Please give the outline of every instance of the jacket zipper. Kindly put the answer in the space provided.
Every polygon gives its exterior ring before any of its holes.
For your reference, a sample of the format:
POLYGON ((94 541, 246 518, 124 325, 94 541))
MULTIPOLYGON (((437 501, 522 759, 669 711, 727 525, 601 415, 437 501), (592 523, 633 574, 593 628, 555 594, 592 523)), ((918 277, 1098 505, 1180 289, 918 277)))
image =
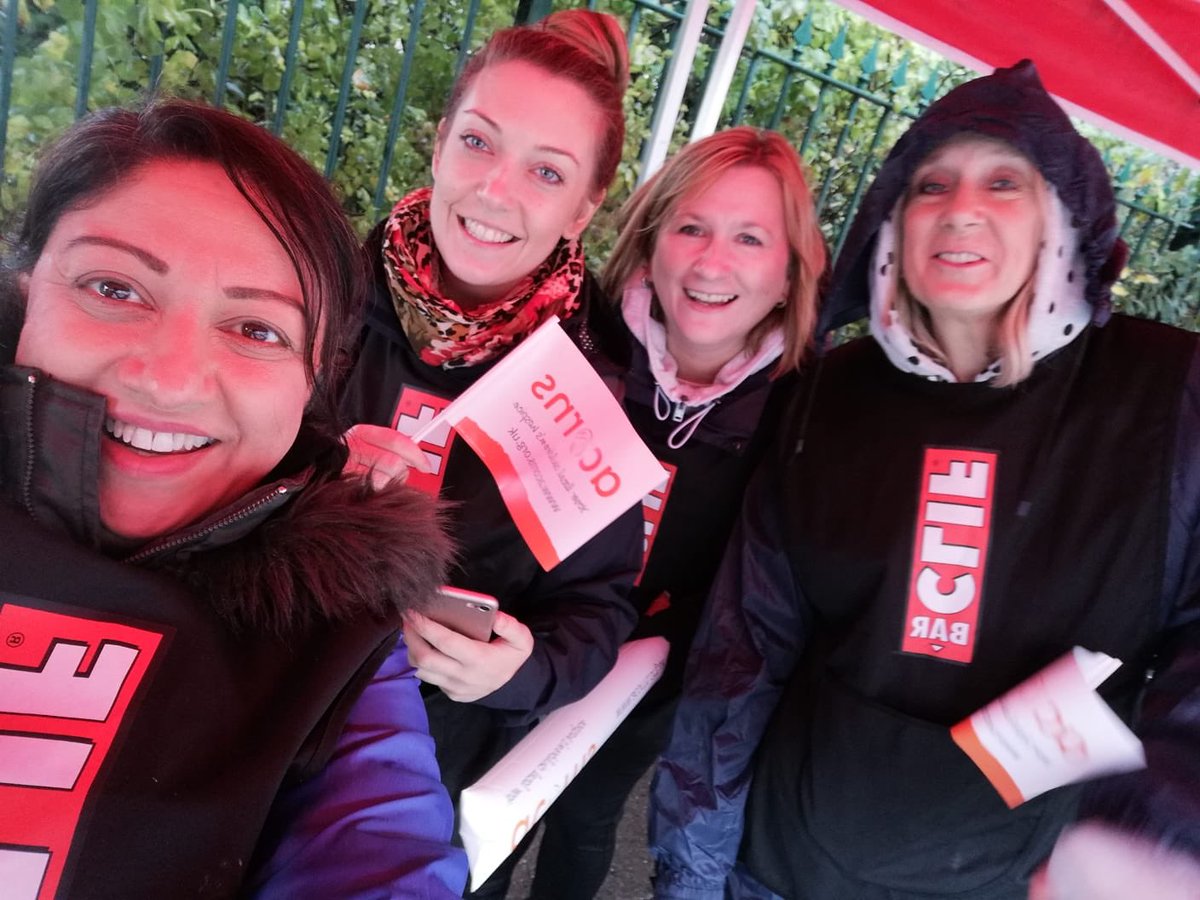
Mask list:
POLYGON ((22 501, 27 512, 33 515, 32 490, 36 444, 34 434, 34 393, 38 382, 37 375, 29 374, 26 379, 29 386, 27 393, 26 420, 26 447, 27 453, 25 471, 22 486, 22 501))
POLYGON ((263 507, 272 503, 278 498, 286 495, 289 489, 286 485, 279 485, 268 494, 196 532, 174 536, 142 549, 124 560, 128 563, 138 563, 155 554, 198 541, 229 525, 244 519, 263 507))

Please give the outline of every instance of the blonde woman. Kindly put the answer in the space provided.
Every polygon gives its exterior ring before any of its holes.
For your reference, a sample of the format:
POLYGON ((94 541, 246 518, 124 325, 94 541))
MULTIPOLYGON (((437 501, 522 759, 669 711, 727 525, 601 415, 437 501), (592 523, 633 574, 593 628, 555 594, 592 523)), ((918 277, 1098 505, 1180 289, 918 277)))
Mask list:
POLYGON ((595 897, 610 867, 617 825, 628 793, 664 746, 693 632, 751 472, 773 433, 798 368, 807 356, 817 308, 817 286, 825 265, 825 253, 801 163, 794 149, 778 134, 740 126, 687 145, 632 197, 623 211, 621 235, 601 279, 607 291, 621 298, 620 315, 608 324, 609 343, 624 346, 628 359, 623 402, 636 429, 672 475, 648 508, 646 556, 634 597, 643 615, 635 636, 664 635, 672 642, 669 663, 663 677, 548 811, 532 895, 535 899, 595 897))

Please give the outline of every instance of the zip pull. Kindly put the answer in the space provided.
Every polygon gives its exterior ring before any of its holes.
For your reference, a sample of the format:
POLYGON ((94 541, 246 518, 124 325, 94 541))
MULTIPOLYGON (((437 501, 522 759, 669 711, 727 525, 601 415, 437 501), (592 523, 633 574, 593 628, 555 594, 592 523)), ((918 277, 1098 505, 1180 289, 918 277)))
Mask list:
POLYGON ((674 407, 671 416, 671 420, 677 423, 683 421, 687 408, 687 404, 682 401, 675 401, 674 407))

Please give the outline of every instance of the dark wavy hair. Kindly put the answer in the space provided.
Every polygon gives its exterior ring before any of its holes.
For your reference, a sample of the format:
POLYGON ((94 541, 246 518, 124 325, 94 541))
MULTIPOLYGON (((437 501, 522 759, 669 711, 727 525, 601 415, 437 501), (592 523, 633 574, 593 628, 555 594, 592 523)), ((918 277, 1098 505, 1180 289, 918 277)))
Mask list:
POLYGON ((337 420, 333 389, 351 341, 357 338, 359 306, 366 295, 367 275, 359 241, 328 182, 297 153, 266 130, 231 113, 200 103, 162 97, 149 99, 134 107, 102 109, 79 120, 51 145, 39 161, 24 211, 9 239, 3 318, 8 332, 24 318, 19 293, 11 288, 15 275, 32 270, 62 214, 93 204, 152 162, 167 160, 209 162, 219 165, 287 252, 301 285, 306 329, 304 363, 313 392, 305 418, 310 428, 319 421, 322 431, 336 430, 337 420))

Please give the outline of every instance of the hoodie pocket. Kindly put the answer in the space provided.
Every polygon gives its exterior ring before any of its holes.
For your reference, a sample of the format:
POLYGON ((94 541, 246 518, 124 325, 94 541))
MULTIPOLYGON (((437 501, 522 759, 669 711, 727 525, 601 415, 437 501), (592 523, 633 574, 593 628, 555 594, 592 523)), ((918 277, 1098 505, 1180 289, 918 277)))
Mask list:
POLYGON ((952 740, 948 728, 908 716, 857 695, 844 685, 828 679, 817 697, 809 738, 809 763, 799 785, 801 806, 813 838, 840 867, 862 879, 899 890, 938 893, 975 891, 994 882, 1021 879, 1047 855, 1063 823, 1073 816, 1078 790, 1060 788, 1010 811, 990 784, 952 740))

